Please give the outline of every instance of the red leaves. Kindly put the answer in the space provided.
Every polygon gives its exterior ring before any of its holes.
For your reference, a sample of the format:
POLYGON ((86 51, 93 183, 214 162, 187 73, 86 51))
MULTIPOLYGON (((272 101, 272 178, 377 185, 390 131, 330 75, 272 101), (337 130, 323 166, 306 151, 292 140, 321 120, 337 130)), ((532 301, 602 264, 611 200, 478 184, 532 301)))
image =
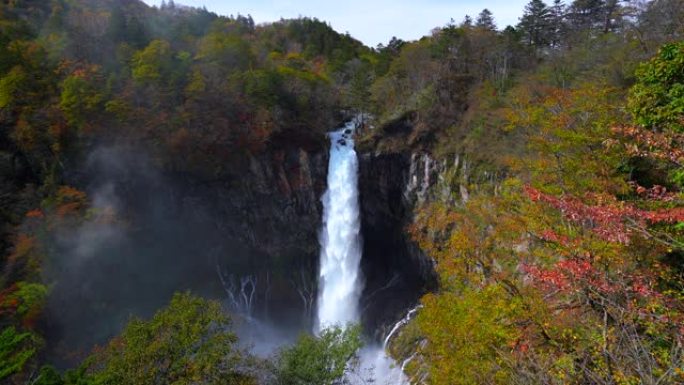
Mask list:
MULTIPOLYGON (((612 132, 617 135, 629 140, 632 143, 623 143, 628 154, 632 156, 650 158, 669 161, 675 164, 680 165, 684 164, 684 135, 671 133, 659 133, 632 126, 620 126, 612 128, 612 132)), ((618 142, 615 140, 608 140, 603 143, 609 147, 618 142)))
POLYGON ((653 280, 643 273, 627 274, 622 274, 615 272, 608 272, 595 265, 591 258, 572 258, 559 261, 549 268, 524 264, 521 269, 531 280, 533 284, 545 291, 566 293, 590 291, 603 296, 626 296, 631 298, 650 299, 658 299, 662 297, 653 287, 653 280))
POLYGON ((556 234, 553 230, 547 229, 542 231, 539 235, 540 238, 548 242, 551 242, 559 244, 563 246, 571 246, 571 241, 567 236, 561 235, 556 234))
MULTIPOLYGON (((599 196, 591 196, 592 200, 599 203, 595 205, 588 205, 574 197, 564 196, 558 197, 543 193, 529 186, 525 186, 524 191, 532 201, 545 203, 559 210, 566 219, 590 229, 602 239, 607 241, 628 244, 635 233, 640 233, 651 224, 684 222, 684 208, 661 209, 653 211, 639 209, 629 204, 619 201, 613 197, 599 196)), ((667 196, 666 190, 659 185, 651 189, 640 190, 644 194, 651 194, 655 196, 667 196)), ((542 238, 563 243, 557 236, 546 235, 542 234, 542 238)))
POLYGON ((636 182, 630 181, 628 184, 632 187, 640 198, 655 201, 670 202, 674 200, 676 196, 676 194, 667 191, 666 187, 659 185, 655 185, 650 188, 646 188, 637 184, 636 182))
POLYGON ((555 264, 552 268, 546 269, 531 265, 523 265, 522 269, 535 283, 540 284, 545 290, 553 290, 570 291, 577 290, 587 285, 603 293, 612 293, 616 291, 616 286, 605 279, 604 275, 598 270, 587 260, 574 258, 560 261, 555 264))
POLYGON ((570 286, 567 277, 560 272, 556 270, 543 269, 533 265, 523 265, 522 269, 527 275, 531 277, 536 284, 540 284, 545 289, 553 289, 555 288, 563 290, 567 290, 570 286))
POLYGON ((663 209, 655 211, 643 211, 643 210, 639 212, 642 217, 649 222, 653 224, 658 223, 670 223, 684 222, 684 207, 678 207, 671 209, 663 209))

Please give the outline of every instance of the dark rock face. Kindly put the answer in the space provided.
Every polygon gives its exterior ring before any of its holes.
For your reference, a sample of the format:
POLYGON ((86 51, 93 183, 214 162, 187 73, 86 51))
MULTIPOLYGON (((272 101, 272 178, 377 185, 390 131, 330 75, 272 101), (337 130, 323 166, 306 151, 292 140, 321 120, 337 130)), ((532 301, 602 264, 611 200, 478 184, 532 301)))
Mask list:
MULTIPOLYGON (((132 149, 104 149, 95 151, 80 174, 69 176, 67 182, 87 191, 95 210, 113 207, 122 221, 109 226, 93 223, 56 236, 53 259, 58 268, 48 271, 49 278, 56 282, 48 308, 50 321, 48 338, 56 342, 49 345, 86 349, 117 334, 130 315, 148 316, 166 303, 173 292, 189 289, 207 296, 221 299, 235 312, 248 314, 296 330, 310 325, 315 308, 317 272, 320 249, 318 238, 322 219, 321 197, 327 186, 328 144, 306 145, 286 144, 279 145, 231 164, 217 177, 162 170, 132 149)), ((378 338, 436 282, 431 262, 408 237, 406 230, 424 185, 422 157, 401 153, 383 155, 359 154, 359 183, 362 217, 364 291, 361 304, 364 325, 378 338)))
POLYGON ((363 270, 366 282, 362 299, 364 322, 370 330, 379 331, 401 318, 406 309, 414 305, 423 294, 434 287, 436 280, 430 259, 422 253, 406 232, 406 227, 411 223, 415 200, 413 192, 407 190, 409 181, 413 178, 410 155, 398 153, 380 155, 360 154, 360 167, 359 184, 362 215, 363 251, 363 270))
MULTIPOLYGON (((253 276, 258 279, 255 299, 257 307, 252 314, 264 317, 275 314, 285 318, 289 315, 292 323, 308 323, 311 310, 303 303, 299 290, 313 290, 314 298, 320 249, 318 237, 322 219, 322 203, 320 199, 326 188, 328 153, 327 147, 313 153, 296 146, 268 152, 250 158, 247 166, 240 175, 230 179, 207 184, 200 181, 188 181, 182 193, 182 200, 190 213, 213 213, 204 220, 212 222, 218 231, 228 241, 216 243, 223 249, 216 251, 225 272, 237 276, 253 276), (239 257, 232 249, 237 243, 245 249, 239 257)), ((213 271, 213 279, 217 279, 213 271)))
MULTIPOLYGON (((48 280, 56 283, 51 291, 46 318, 47 337, 56 349, 88 351, 94 343, 102 343, 118 333, 131 315, 147 317, 166 304, 174 292, 186 290, 221 300, 235 313, 275 320, 283 327, 297 329, 310 322, 311 304, 306 307, 299 290, 315 293, 316 270, 319 256, 318 232, 321 224, 322 205, 319 199, 326 187, 328 149, 322 146, 319 150, 292 146, 267 151, 230 166, 230 170, 214 178, 201 177, 196 174, 162 171, 150 160, 132 148, 102 148, 94 150, 78 174, 69 175, 67 183, 87 191, 95 213, 111 210, 117 219, 109 224, 89 220, 79 226, 61 228, 53 237, 49 266, 45 273, 48 280)), ((64 351, 49 352, 56 359, 65 356, 64 351)), ((66 367, 73 363, 56 361, 66 367)))
POLYGON ((194 185, 189 192, 189 196, 209 197, 218 213, 219 225, 254 249, 274 257, 291 254, 303 257, 317 255, 319 249, 317 236, 321 221, 322 209, 320 198, 326 187, 328 150, 313 153, 297 148, 292 148, 249 158, 249 170, 244 170, 237 180, 210 185, 194 185))
POLYGON ((4 259, 11 250, 13 240, 12 236, 17 226, 21 224, 25 213, 39 204, 39 196, 36 190, 37 179, 32 174, 27 162, 20 154, 3 149, 4 145, 0 143, 0 266, 5 266, 4 259))

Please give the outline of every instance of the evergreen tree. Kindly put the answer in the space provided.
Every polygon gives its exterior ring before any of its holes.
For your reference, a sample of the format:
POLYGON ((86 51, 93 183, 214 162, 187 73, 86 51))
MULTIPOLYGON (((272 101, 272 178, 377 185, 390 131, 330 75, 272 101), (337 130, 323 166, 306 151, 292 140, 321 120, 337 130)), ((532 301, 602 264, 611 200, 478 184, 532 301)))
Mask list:
POLYGON ((552 17, 551 9, 541 0, 532 0, 525 7, 523 15, 517 28, 523 33, 523 38, 526 43, 532 46, 539 48, 549 45, 551 43, 553 34, 552 17))
POLYGON ((592 30, 602 28, 605 20, 606 2, 603 0, 576 0, 571 4, 568 15, 571 25, 574 32, 578 32, 592 30))
POLYGON ((492 14, 489 10, 485 8, 480 13, 476 21, 476 27, 487 30, 494 31, 496 30, 496 25, 492 14))
POLYGON ((550 16, 551 24, 552 34, 551 47, 559 48, 564 39, 566 32, 566 23, 565 19, 566 15, 566 7, 562 0, 554 0, 554 4, 550 7, 551 17, 550 16))

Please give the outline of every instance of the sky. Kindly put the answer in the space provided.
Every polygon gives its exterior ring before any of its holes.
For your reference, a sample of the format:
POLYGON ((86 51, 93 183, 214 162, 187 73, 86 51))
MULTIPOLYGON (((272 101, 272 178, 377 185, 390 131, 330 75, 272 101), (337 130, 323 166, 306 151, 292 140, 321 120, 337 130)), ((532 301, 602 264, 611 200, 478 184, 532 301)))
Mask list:
MULTIPOLYGON (((175 3, 198 7, 205 6, 208 10, 221 15, 251 15, 257 23, 277 21, 281 18, 295 18, 299 16, 315 17, 330 24, 334 29, 341 33, 348 32, 355 38, 360 40, 369 46, 375 46, 379 43, 385 44, 394 36, 404 40, 414 40, 429 34, 433 28, 446 25, 452 18, 458 23, 468 14, 474 19, 483 8, 488 8, 493 14, 498 27, 502 29, 508 25, 516 25, 525 5, 530 0, 489 0, 485 1, 471 0, 348 0, 329 1, 323 0, 176 0, 175 3)), ((160 5, 162 0, 144 0, 148 5, 160 5)))

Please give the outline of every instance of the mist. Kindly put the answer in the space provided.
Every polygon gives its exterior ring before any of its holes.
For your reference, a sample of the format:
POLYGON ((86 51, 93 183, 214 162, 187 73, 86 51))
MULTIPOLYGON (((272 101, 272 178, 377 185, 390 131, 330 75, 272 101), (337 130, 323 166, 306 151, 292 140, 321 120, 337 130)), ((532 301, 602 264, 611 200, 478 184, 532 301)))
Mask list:
MULTIPOLYGON (((283 296, 271 296, 285 306, 269 306, 269 285, 283 285, 269 271, 268 258, 264 258, 231 235, 222 223, 234 221, 240 218, 221 218, 222 212, 212 205, 211 199, 199 195, 182 182, 160 172, 146 153, 131 147, 98 147, 88 156, 83 168, 71 176, 78 185, 83 185, 91 205, 86 220, 82 223, 59 227, 49 234, 49 263, 43 275, 52 288, 45 318, 48 339, 54 348, 50 353, 57 364, 68 365, 71 358, 83 358, 95 344, 102 344, 119 333, 130 317, 148 317, 168 302, 174 292, 188 290, 206 297, 221 300, 229 311, 235 314, 237 331, 245 335, 244 342, 261 354, 268 354, 306 324, 295 304, 283 300, 283 296), (261 318, 259 335, 249 334, 254 317, 261 318), (268 322, 270 316, 282 320, 275 330, 268 322)), ((278 292, 287 294, 288 287, 281 287, 278 292)))

